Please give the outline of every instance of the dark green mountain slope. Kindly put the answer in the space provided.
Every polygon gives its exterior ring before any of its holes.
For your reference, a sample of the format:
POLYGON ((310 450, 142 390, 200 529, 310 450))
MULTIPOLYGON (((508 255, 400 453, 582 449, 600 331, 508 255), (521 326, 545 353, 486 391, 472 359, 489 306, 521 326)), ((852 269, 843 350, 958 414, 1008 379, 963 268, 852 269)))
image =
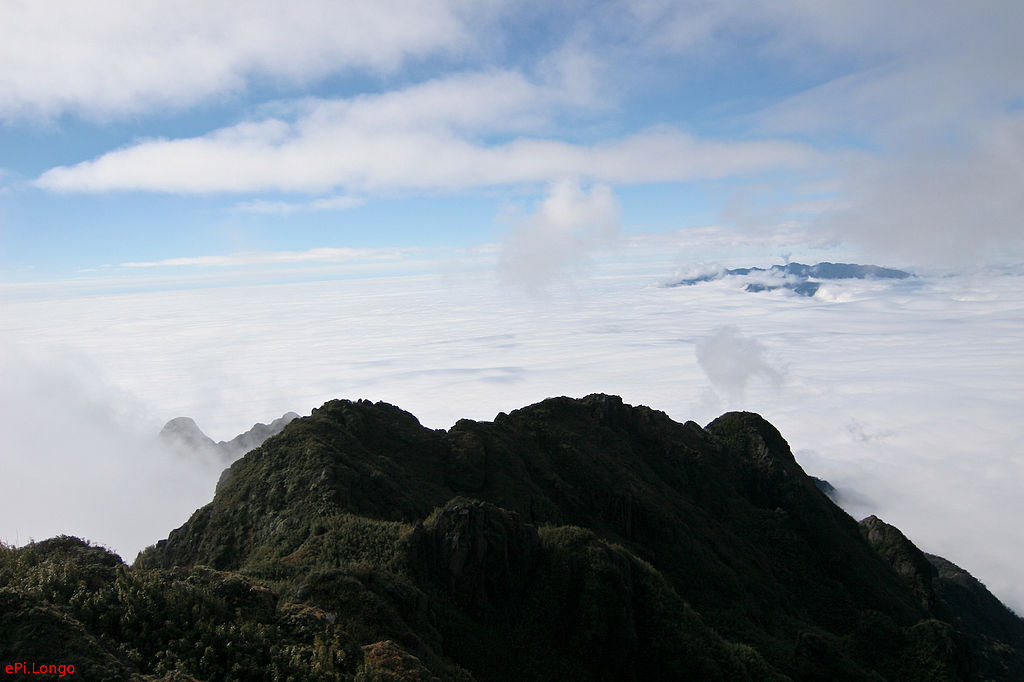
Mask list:
POLYGON ((1019 679, 1024 649, 1024 621, 1014 614, 967 572, 943 558, 921 552, 898 529, 872 516, 860 522, 862 534, 902 579, 929 611, 954 627, 968 643, 969 667, 980 679, 1019 679))
MULTIPOLYGON (((1024 676, 1023 624, 964 572, 918 552, 909 541, 868 520, 860 526, 831 502, 799 467, 778 430, 753 413, 728 413, 705 427, 678 423, 658 411, 625 405, 615 396, 594 395, 580 400, 556 397, 486 422, 461 421, 448 431, 425 430, 413 416, 385 403, 330 401, 235 463, 223 478, 213 501, 128 567, 90 568, 109 617, 99 621, 71 593, 40 590, 25 556, 50 555, 41 546, 7 551, 0 567, 0 597, 43 605, 128 671, 151 676, 174 670, 203 679, 448 679, 984 679, 1003 674, 1024 676), (132 607, 133 585, 170 611, 187 610, 185 639, 160 634, 161 606, 132 607), (179 640, 205 643, 201 650, 173 644, 179 640)), ((80 551, 106 567, 101 550, 86 547, 80 551)))

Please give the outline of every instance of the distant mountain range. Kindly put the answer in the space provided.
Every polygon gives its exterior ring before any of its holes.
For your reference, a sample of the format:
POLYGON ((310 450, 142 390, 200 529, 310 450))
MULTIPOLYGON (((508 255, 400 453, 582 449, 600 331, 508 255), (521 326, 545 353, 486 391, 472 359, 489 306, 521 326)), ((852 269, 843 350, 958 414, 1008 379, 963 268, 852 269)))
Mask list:
POLYGON ((803 296, 812 297, 818 292, 822 280, 863 279, 904 279, 914 276, 910 273, 900 270, 870 265, 822 262, 814 265, 806 265, 794 262, 783 265, 774 265, 768 268, 753 267, 749 268, 723 269, 703 273, 668 284, 669 287, 689 286, 721 279, 725 277, 744 277, 752 280, 744 288, 749 292, 773 291, 779 289, 786 289, 803 296))
POLYGON ((139 680, 811 680, 1024 680, 1024 623, 966 572, 945 559, 922 553, 903 533, 874 516, 857 523, 827 497, 830 486, 805 474, 779 431, 755 413, 729 412, 705 426, 675 422, 663 413, 598 393, 582 399, 553 398, 483 422, 461 420, 447 431, 423 428, 414 416, 384 402, 331 400, 235 462, 210 503, 126 567, 117 556, 76 538, 60 537, 16 549, 0 546, 0 660, 72 663, 80 679, 139 680))
POLYGON ((162 442, 174 448, 183 449, 194 452, 216 455, 223 463, 227 464, 262 444, 266 439, 281 432, 288 423, 300 416, 296 413, 289 412, 274 420, 269 424, 257 423, 252 428, 228 441, 215 442, 202 431, 191 417, 180 417, 172 419, 165 424, 159 435, 162 442))

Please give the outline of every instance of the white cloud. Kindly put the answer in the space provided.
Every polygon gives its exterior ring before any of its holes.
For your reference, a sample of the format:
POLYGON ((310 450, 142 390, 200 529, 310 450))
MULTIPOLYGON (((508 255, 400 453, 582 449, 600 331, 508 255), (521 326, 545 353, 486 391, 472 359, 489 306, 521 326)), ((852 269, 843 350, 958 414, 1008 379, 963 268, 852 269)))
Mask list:
POLYGON ((114 190, 201 193, 273 190, 288 192, 324 192, 336 190, 435 189, 448 190, 509 184, 547 182, 566 177, 584 177, 596 182, 633 183, 724 178, 783 168, 802 167, 816 162, 816 155, 807 146, 782 140, 726 141, 701 140, 676 129, 658 128, 589 145, 520 134, 524 131, 543 131, 562 107, 578 105, 556 85, 532 84, 516 73, 493 72, 480 74, 461 74, 387 93, 346 99, 309 101, 300 106, 293 122, 280 117, 243 123, 194 138, 144 141, 75 165, 50 169, 36 180, 37 186, 54 191, 100 192, 114 190))
POLYGON ((167 106, 185 107, 211 97, 244 91, 251 81, 260 79, 303 82, 356 68, 380 73, 393 71, 409 59, 472 50, 478 39, 468 25, 477 14, 490 12, 495 3, 471 5, 454 0, 384 0, 372 3, 299 0, 284 5, 270 0, 256 0, 242 4, 220 0, 153 0, 78 2, 71 0, 41 0, 37 2, 7 2, 0 4, 0 117, 23 118, 55 116, 68 111, 94 116, 130 114, 167 106))
POLYGON ((366 201, 356 197, 341 195, 319 198, 308 203, 309 210, 318 211, 327 211, 344 210, 360 206, 366 201))
MULTIPOLYGON (((219 93, 242 91, 255 79, 300 87, 321 76, 353 69, 397 73, 409 60, 448 54, 451 61, 420 71, 435 78, 375 94, 284 104, 278 114, 188 138, 144 140, 80 163, 53 168, 36 179, 36 186, 58 191, 99 192, 119 190, 195 193, 272 191, 322 193, 400 190, 453 190, 581 177, 596 183, 623 184, 729 178, 825 163, 842 177, 843 197, 799 197, 760 216, 738 216, 743 224, 776 223, 792 212, 832 214, 853 202, 848 219, 829 224, 839 236, 871 243, 882 232, 911 243, 920 240, 920 230, 907 216, 947 217, 928 244, 952 243, 948 253, 969 242, 969 231, 982 231, 995 251, 1014 238, 1018 205, 1005 192, 1020 182, 1019 168, 993 152, 994 129, 1012 149, 1020 145, 1019 106, 1024 90, 1016 65, 1024 61, 1024 42, 1018 39, 1024 4, 991 2, 984 11, 958 2, 820 4, 802 0, 709 2, 638 1, 602 3, 599 8, 484 5, 436 2, 368 6, 307 1, 283 10, 268 2, 249 3, 243 12, 225 3, 135 3, 125 6, 51 2, 5 5, 0 57, 8 67, 0 79, 0 112, 141 111, 170 103, 186 106, 219 93), (699 80, 724 63, 732 79, 754 71, 753 63, 767 63, 811 87, 763 109, 724 117, 726 130, 752 123, 759 134, 713 140, 693 135, 687 125, 701 122, 682 107, 667 107, 661 118, 676 125, 625 132, 621 122, 639 112, 632 98, 650 102, 651 88, 664 87, 672 97, 685 96, 691 75, 699 80), (516 48, 517 30, 558 25, 558 38, 541 33, 532 52, 516 48), (967 187, 968 198, 952 211, 929 196, 952 185, 967 187), (987 206, 984 225, 958 217, 968 203, 987 206), (490 69, 460 74, 476 49, 486 54, 490 69), (844 151, 870 145, 871 155, 853 158, 844 151), (955 165, 947 181, 935 177, 955 165)), ((286 213, 305 209, 294 203, 259 200, 238 205, 241 210, 286 213)))
POLYGON ((374 261, 397 260, 404 258, 407 252, 400 249, 376 249, 323 247, 300 251, 248 252, 216 256, 180 257, 154 261, 121 263, 119 267, 130 268, 176 267, 238 267, 260 265, 287 264, 318 262, 325 263, 340 263, 374 261))
POLYGON ((261 199, 255 199, 238 203, 234 206, 234 210, 246 213, 288 215, 301 212, 313 212, 346 210, 360 206, 366 203, 363 199, 346 195, 336 195, 303 202, 269 201, 261 199))
POLYGON ((608 186, 598 185, 586 191, 573 181, 565 180, 552 185, 547 196, 534 213, 515 222, 503 239, 499 255, 499 269, 505 281, 522 287, 532 294, 541 293, 555 280, 588 264, 590 257, 595 251, 613 246, 617 241, 620 229, 621 208, 614 194, 608 186))

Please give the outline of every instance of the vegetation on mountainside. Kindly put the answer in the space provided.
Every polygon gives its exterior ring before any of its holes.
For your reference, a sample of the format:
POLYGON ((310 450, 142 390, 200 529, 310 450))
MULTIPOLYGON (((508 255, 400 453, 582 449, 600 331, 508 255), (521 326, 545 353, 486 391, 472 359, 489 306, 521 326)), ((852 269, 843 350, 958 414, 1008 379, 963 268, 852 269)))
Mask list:
POLYGON ((64 658, 108 679, 153 679, 174 673, 198 679, 489 680, 538 679, 977 679, 1024 674, 1024 625, 963 571, 921 553, 895 529, 867 519, 860 526, 831 502, 798 466, 781 434, 757 415, 731 412, 703 428, 597 394, 581 400, 554 398, 486 422, 461 421, 448 431, 426 430, 409 414, 384 403, 331 401, 231 466, 211 503, 127 567, 116 556, 73 538, 57 538, 18 549, 0 547, 0 658, 64 658))
POLYGON ((1 555, 0 599, 3 603, 0 645, 0 660, 31 660, 71 662, 82 679, 128 679, 134 674, 158 676, 174 671, 205 680, 279 679, 283 680, 350 679, 358 660, 357 647, 338 630, 330 627, 323 613, 299 604, 279 604, 276 594, 240 575, 218 572, 202 567, 164 571, 131 570, 115 555, 75 538, 59 537, 18 549, 4 548, 1 555))

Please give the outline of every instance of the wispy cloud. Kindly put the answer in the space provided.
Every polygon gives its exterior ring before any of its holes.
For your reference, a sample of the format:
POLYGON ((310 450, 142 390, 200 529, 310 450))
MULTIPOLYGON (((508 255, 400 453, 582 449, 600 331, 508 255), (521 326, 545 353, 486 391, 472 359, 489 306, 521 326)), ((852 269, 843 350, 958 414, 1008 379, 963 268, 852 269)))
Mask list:
POLYGON ((409 249, 371 249, 323 247, 300 251, 250 252, 221 255, 171 258, 155 261, 121 263, 119 267, 131 268, 178 267, 236 267, 262 265, 307 263, 342 263, 366 261, 383 261, 400 260, 407 257, 409 249))
POLYGON ((676 129, 659 128, 585 145, 544 137, 515 135, 518 129, 543 127, 537 116, 536 103, 548 101, 547 87, 530 85, 512 74, 465 75, 382 95, 307 103, 295 120, 276 118, 240 124, 199 137, 173 140, 148 140, 72 166, 57 167, 44 172, 34 183, 44 189, 68 192, 102 192, 114 190, 197 193, 273 191, 294 192, 329 192, 340 188, 362 192, 393 189, 446 190, 553 181, 566 177, 583 177, 592 181, 623 184, 729 178, 783 168, 800 168, 817 163, 817 155, 807 145, 783 140, 724 141, 701 139, 676 129), (515 136, 511 140, 489 142, 488 136, 495 133, 515 136))
MULTIPOLYGON (((719 220, 756 227, 822 215, 819 226, 828 237, 930 257, 1024 251, 1017 225, 1022 129, 1024 86, 1016 68, 1024 59, 1024 4, 992 2, 984 11, 953 1, 814 5, 803 1, 687 3, 648 0, 553 8, 540 4, 387 1, 370 7, 305 0, 283 13, 270 2, 249 3, 243 11, 227 3, 135 3, 131 12, 54 2, 5 5, 0 16, 0 59, 11 67, 0 81, 0 116, 136 113, 195 103, 250 90, 252 83, 280 85, 285 102, 253 104, 246 120, 188 137, 136 139, 123 147, 33 174, 35 186, 62 192, 148 191, 186 194, 296 192, 329 197, 405 191, 436 192, 510 185, 544 185, 566 177, 613 185, 741 178, 811 167, 838 181, 836 195, 806 197, 775 176, 768 207, 743 203, 758 190, 722 191, 719 220), (766 65, 786 77, 787 89, 705 102, 701 82, 720 75, 730 87, 758 77, 766 65), (325 75, 370 74, 373 82, 342 97, 304 98, 325 75), (527 49, 519 47, 519 32, 557 23, 558 36, 544 35, 527 49), (423 66, 413 74, 400 71, 411 59, 423 66), (643 103, 658 102, 652 115, 643 103)), ((286 215, 307 210, 335 210, 321 199, 291 202, 260 197, 239 203, 238 210, 286 215)))
POLYGON ((286 215, 296 213, 346 210, 363 205, 366 201, 360 198, 344 195, 337 195, 303 202, 268 201, 261 199, 255 199, 238 203, 234 206, 234 210, 247 213, 286 215))
POLYGON ((527 138, 490 146, 441 132, 391 130, 364 134, 343 124, 303 132, 297 137, 281 141, 241 128, 201 138, 170 141, 150 141, 72 166, 49 169, 34 184, 44 189, 68 192, 101 192, 120 190, 191 193, 248 192, 256 191, 315 192, 344 187, 363 191, 397 189, 454 190, 512 184, 547 182, 566 176, 584 177, 594 181, 626 184, 721 179, 777 169, 806 167, 816 162, 816 154, 805 145, 784 141, 725 142, 700 140, 678 130, 649 131, 591 146, 577 145, 549 139, 527 138))

